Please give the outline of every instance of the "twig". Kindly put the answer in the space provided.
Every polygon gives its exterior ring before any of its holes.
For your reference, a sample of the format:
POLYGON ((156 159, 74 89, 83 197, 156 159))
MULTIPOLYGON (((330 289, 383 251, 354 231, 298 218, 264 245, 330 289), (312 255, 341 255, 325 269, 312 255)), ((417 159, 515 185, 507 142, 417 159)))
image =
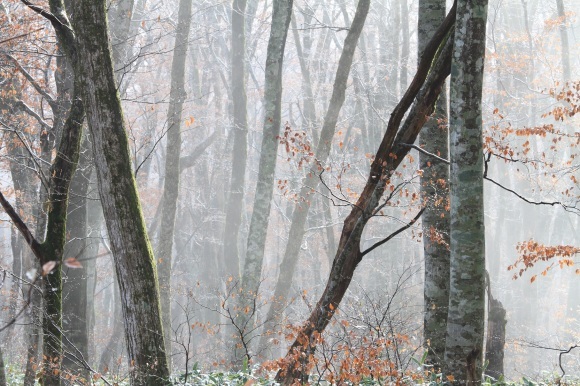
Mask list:
POLYGON ((0 41, 0 44, 2 44, 19 38, 28 36, 29 34, 37 32, 43 29, 44 28, 38 28, 38 29, 31 31, 18 35, 5 39, 0 41))
MULTIPOLYGON (((32 282, 26 282, 30 286, 27 295, 26 302, 16 315, 4 325, 0 328, 0 332, 4 331, 15 323, 22 314, 29 306, 32 300, 32 289, 36 289, 40 291, 42 290, 35 285, 40 275, 36 275, 36 276, 32 282)), ((6 270, 2 269, 4 272, 4 277, 6 274, 6 270)), ((25 281, 21 278, 17 278, 23 281, 25 281)), ((17 276, 11 275, 15 277, 17 276)))
POLYGON ((487 157, 484 158, 484 171, 483 178, 486 180, 491 182, 495 185, 504 190, 513 194, 520 199, 529 204, 538 205, 558 206, 562 207, 565 211, 576 214, 580 215, 580 208, 573 206, 567 205, 559 201, 533 201, 523 196, 512 189, 506 187, 496 181, 492 179, 487 176, 488 170, 488 163, 492 154, 488 153, 487 157))
POLYGON ((376 243, 361 253, 361 257, 367 254, 380 246, 384 244, 399 234, 406 230, 412 226, 416 223, 423 213, 425 209, 425 207, 418 212, 418 213, 411 221, 404 226, 400 228, 394 232, 384 239, 376 243))
POLYGON ((416 150, 439 161, 444 163, 448 165, 450 165, 450 161, 436 155, 425 150, 420 147, 413 144, 399 143, 399 145, 406 147, 408 147, 416 150))
POLYGON ((46 10, 41 7, 34 4, 27 0, 22 0, 20 1, 30 9, 50 21, 54 28, 60 28, 64 27, 72 31, 71 27, 62 22, 59 18, 52 13, 46 10))

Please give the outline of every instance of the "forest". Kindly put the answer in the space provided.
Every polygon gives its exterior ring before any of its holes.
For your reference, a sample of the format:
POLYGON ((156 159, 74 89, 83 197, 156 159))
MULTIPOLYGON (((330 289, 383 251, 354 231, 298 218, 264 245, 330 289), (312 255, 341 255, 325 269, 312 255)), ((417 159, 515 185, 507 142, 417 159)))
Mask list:
POLYGON ((0 386, 163 385, 579 385, 580 379, 580 39, 579 0, 0 0, 0 349, 0 386))

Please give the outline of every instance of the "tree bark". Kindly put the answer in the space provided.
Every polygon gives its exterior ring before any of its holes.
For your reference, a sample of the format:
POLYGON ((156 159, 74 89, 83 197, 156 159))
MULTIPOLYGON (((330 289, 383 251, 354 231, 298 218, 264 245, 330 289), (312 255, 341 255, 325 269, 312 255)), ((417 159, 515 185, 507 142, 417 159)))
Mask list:
MULTIPOLYGON (((361 253, 360 242, 363 230, 368 220, 374 216, 391 174, 393 173, 409 151, 407 144, 413 143, 427 118, 433 111, 434 105, 450 69, 452 40, 450 36, 455 18, 455 6, 450 13, 425 50, 415 76, 408 89, 392 113, 384 136, 371 167, 371 171, 364 189, 349 215, 345 220, 338 248, 324 292, 290 348, 283 362, 283 367, 277 374, 276 380, 285 385, 290 385, 297 381, 304 381, 308 368, 306 361, 316 348, 316 336, 324 331, 339 305, 349 285, 357 265, 366 253, 382 244, 381 242, 361 253), (416 102, 410 111, 403 126, 399 128, 405 114, 416 98, 416 102)), ((382 242, 387 241, 410 226, 418 219, 421 212, 407 226, 400 229, 382 242)))
MULTIPOLYGON (((344 43, 336 74, 333 91, 322 129, 314 158, 316 161, 302 181, 299 197, 292 213, 292 219, 285 254, 279 269, 280 274, 276 286, 274 297, 275 301, 271 305, 265 320, 264 332, 267 332, 273 328, 276 322, 275 317, 281 314, 287 299, 298 260, 300 249, 305 232, 305 225, 313 198, 311 191, 315 191, 320 183, 319 174, 329 156, 339 114, 345 99, 347 83, 358 40, 364 26, 370 6, 370 0, 360 0, 352 23, 344 43)), ((259 348, 264 349, 267 344, 267 334, 262 334, 259 348)))
POLYGON ((121 105, 115 82, 106 21, 105 0, 87 0, 74 2, 77 60, 75 64, 75 72, 80 81, 80 87, 87 114, 88 123, 93 139, 93 150, 100 195, 114 259, 121 294, 131 382, 137 385, 159 385, 168 384, 169 373, 165 352, 155 262, 146 231, 130 159, 126 128, 121 105))
POLYGON ((445 357, 447 374, 454 376, 457 383, 471 385, 481 383, 481 361, 483 346, 485 311, 485 245, 483 199, 483 155, 481 103, 485 47, 485 34, 487 14, 487 0, 472 1, 459 0, 457 10, 457 27, 455 32, 451 82, 450 117, 450 160, 451 164, 450 177, 451 224, 450 243, 451 260, 450 279, 450 290, 445 357))
MULTIPOLYGON (((427 359, 430 364, 440 366, 444 359, 447 313, 449 298, 449 233, 448 194, 449 166, 423 153, 419 153, 420 169, 424 170, 421 180, 421 193, 425 208, 422 218, 425 281, 424 286, 424 336, 425 346, 429 353, 427 359)), ((447 159, 448 155, 447 100, 446 95, 443 91, 439 97, 434 115, 426 122, 419 139, 419 146, 428 152, 447 159)), ((445 16, 445 0, 419 0, 418 45, 419 56, 445 16)))
POLYGON ((487 333, 485 359, 488 363, 484 374, 492 377, 497 380, 504 374, 504 350, 506 335, 506 323, 507 325, 506 311, 501 302, 492 296, 491 287, 491 283, 488 276, 488 302, 487 333))

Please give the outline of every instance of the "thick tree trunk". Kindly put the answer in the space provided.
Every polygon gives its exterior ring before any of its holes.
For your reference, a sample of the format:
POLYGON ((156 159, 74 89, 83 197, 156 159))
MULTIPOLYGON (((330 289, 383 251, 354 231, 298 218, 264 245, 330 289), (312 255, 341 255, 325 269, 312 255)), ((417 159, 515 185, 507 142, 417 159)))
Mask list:
POLYGON ((471 385, 481 383, 481 362, 483 346, 485 311, 485 245, 483 199, 483 159, 481 102, 485 47, 485 34, 487 14, 487 0, 472 1, 458 0, 457 19, 452 67, 450 107, 450 159, 451 163, 450 178, 451 223, 450 246, 451 255, 450 290, 445 357, 447 374, 452 375, 458 383, 471 385))
POLYGON ((180 180, 181 126, 183 104, 186 98, 185 83, 185 64, 187 56, 188 39, 191 19, 192 0, 180 0, 179 4, 178 19, 171 72, 171 84, 168 114, 167 147, 166 155, 164 187, 161 205, 163 209, 161 219, 161 226, 157 258, 157 265, 161 298, 162 313, 165 348, 169 368, 171 371, 171 339, 172 335, 171 320, 171 272, 174 231, 180 180))
MULTIPOLYGON (((419 153, 419 161, 423 174, 421 180, 421 191, 425 209, 422 218, 425 280, 424 285, 424 335, 425 347, 429 350, 428 361, 431 365, 439 366, 443 363, 445 347, 447 312, 449 297, 449 228, 448 197, 449 166, 424 153, 419 153)), ((419 139, 419 145, 427 152, 448 159, 447 99, 444 92, 439 97, 434 115, 426 122, 419 139)), ((445 0, 420 0, 419 5, 418 36, 418 50, 419 56, 445 17, 445 0)))
POLYGON ((119 96, 116 88, 106 22, 105 1, 86 0, 73 3, 78 60, 75 64, 75 72, 81 83, 81 91, 93 140, 93 150, 100 195, 112 250, 121 294, 131 382, 137 385, 167 385, 169 374, 165 351, 155 261, 146 232, 130 158, 125 122, 119 96))
POLYGON ((338 248, 324 292, 290 348, 285 358, 283 367, 277 375, 277 381, 285 385, 293 384, 296 380, 304 381, 307 376, 308 366, 306 362, 317 346, 315 336, 322 333, 330 321, 348 288, 356 267, 364 255, 412 225, 418 218, 421 212, 407 226, 400 229, 386 239, 363 252, 359 251, 361 236, 367 221, 374 216, 390 176, 402 161, 409 150, 407 145, 415 141, 422 126, 432 112, 435 103, 450 69, 452 41, 451 33, 455 18, 455 6, 425 50, 416 74, 407 91, 392 113, 384 136, 371 167, 371 171, 364 189, 344 224, 338 248), (416 102, 410 111, 404 125, 399 129, 402 119, 416 97, 416 102))
MULTIPOLYGON (((316 190, 320 182, 319 174, 329 156, 339 114, 345 99, 346 88, 357 43, 365 22, 370 6, 370 0, 360 0, 358 4, 354 19, 344 43, 342 52, 337 70, 330 103, 327 111, 314 158, 316 161, 302 181, 300 192, 297 202, 292 214, 292 219, 285 254, 279 269, 280 274, 276 286, 274 297, 276 301, 272 302, 265 321, 264 331, 270 331, 276 323, 275 317, 281 314, 287 299, 298 260, 300 249, 305 232, 305 225, 313 198, 311 192, 316 190)), ((263 334, 260 343, 260 348, 264 349, 267 344, 267 335, 263 334)))

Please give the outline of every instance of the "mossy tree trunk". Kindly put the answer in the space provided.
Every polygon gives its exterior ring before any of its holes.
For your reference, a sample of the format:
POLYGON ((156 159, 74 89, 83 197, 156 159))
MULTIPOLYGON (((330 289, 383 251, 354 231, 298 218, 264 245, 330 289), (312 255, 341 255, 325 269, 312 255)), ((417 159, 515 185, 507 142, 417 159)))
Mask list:
POLYGON ((169 373, 165 351, 155 261, 147 234, 131 165, 125 120, 115 82, 107 26, 105 0, 75 2, 72 10, 75 14, 76 52, 75 72, 80 81, 80 88, 87 115, 87 119, 93 140, 93 151, 99 190, 119 284, 125 324, 125 334, 131 371, 130 376, 131 382, 136 385, 159 385, 168 384, 169 373))
POLYGON ((450 214, 451 220, 450 249, 451 255, 450 288, 445 357, 445 364, 448 374, 454 376, 457 383, 471 385, 481 383, 485 311, 485 245, 483 195, 483 169, 482 108, 481 104, 484 63, 487 10, 487 0, 459 0, 457 4, 457 26, 455 32, 451 78, 450 115, 450 214))

